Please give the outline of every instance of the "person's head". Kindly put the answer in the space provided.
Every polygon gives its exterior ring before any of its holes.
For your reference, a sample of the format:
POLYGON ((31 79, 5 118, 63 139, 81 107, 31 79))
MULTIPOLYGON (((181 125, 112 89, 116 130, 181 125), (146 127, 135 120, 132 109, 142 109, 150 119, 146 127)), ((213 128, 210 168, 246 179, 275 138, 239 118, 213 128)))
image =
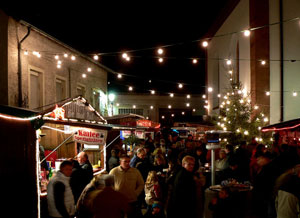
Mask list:
POLYGON ((102 174, 104 175, 101 175, 99 183, 103 185, 104 186, 109 187, 113 187, 114 185, 114 176, 112 175, 106 174, 102 174))
POLYGON ((144 148, 140 148, 138 149, 137 150, 137 157, 143 160, 146 156, 146 153, 144 148))
POLYGON ((229 162, 229 166, 231 170, 237 170, 238 168, 238 162, 237 158, 233 157, 234 158, 230 158, 228 162, 229 162))
POLYGON ((203 152, 203 150, 201 146, 197 146, 199 147, 196 147, 195 152, 196 150, 196 155, 199 156, 201 156, 203 152))
POLYGON ((149 171, 146 181, 146 184, 152 184, 158 181, 157 175, 156 171, 149 171))
POLYGON ((71 161, 67 160, 63 161, 60 165, 60 172, 64 174, 65 176, 70 177, 72 173, 73 166, 71 161))
POLYGON ((194 137, 190 134, 188 134, 188 136, 187 140, 192 140, 193 138, 194 137))
POLYGON ((257 158, 257 164, 260 166, 264 166, 271 162, 272 158, 272 154, 270 152, 266 152, 264 153, 263 153, 259 156, 257 158))
POLYGON ((120 157, 120 165, 122 169, 126 170, 130 168, 130 164, 129 166, 130 161, 130 157, 128 155, 124 154, 123 153, 120 157))
POLYGON ((219 152, 219 158, 222 160, 226 158, 226 154, 225 150, 221 149, 219 152))
POLYGON ((228 154, 229 153, 233 153, 234 149, 233 145, 231 144, 227 144, 225 148, 225 152, 228 154))
POLYGON ((81 165, 82 164, 86 163, 88 160, 88 156, 85 152, 81 152, 77 155, 78 161, 81 165))
POLYGON ((160 166, 161 165, 165 165, 165 161, 166 163, 164 156, 161 154, 157 154, 156 156, 155 154, 154 161, 154 165, 160 166))
POLYGON ((218 194, 218 195, 220 199, 224 199, 228 198, 230 193, 230 189, 226 187, 223 187, 218 194))
POLYGON ((118 155, 118 151, 116 149, 112 149, 111 152, 111 156, 113 157, 117 157, 118 155))
POLYGON ((195 162, 195 158, 191 156, 187 155, 182 159, 182 167, 184 167, 187 171, 192 172, 194 170, 195 162))

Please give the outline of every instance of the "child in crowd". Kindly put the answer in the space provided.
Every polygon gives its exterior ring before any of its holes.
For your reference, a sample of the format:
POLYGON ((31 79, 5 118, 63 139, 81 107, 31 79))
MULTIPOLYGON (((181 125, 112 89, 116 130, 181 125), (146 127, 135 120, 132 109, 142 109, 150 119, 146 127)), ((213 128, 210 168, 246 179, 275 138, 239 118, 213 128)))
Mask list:
POLYGON ((146 213, 144 217, 147 218, 163 218, 167 217, 165 216, 163 208, 160 202, 154 202, 152 205, 151 211, 148 213, 146 213))
POLYGON ((157 173, 154 171, 150 171, 148 174, 147 179, 145 183, 145 200, 148 206, 146 214, 148 214, 152 212, 152 207, 155 201, 157 201, 161 200, 162 195, 161 192, 160 185, 159 185, 157 173))
POLYGON ((218 196, 218 197, 212 199, 212 200, 209 205, 209 209, 213 211, 213 218, 228 218, 232 217, 231 199, 230 196, 230 189, 225 187, 224 187, 219 191, 218 196))

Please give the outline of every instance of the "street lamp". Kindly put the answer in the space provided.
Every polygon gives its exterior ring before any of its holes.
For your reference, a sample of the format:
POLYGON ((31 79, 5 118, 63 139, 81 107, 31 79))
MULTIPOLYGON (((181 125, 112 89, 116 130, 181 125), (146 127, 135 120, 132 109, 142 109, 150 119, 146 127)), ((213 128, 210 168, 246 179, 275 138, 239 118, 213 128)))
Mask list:
POLYGON ((111 116, 113 116, 113 102, 115 99, 115 94, 111 93, 108 95, 108 98, 111 104, 111 116))

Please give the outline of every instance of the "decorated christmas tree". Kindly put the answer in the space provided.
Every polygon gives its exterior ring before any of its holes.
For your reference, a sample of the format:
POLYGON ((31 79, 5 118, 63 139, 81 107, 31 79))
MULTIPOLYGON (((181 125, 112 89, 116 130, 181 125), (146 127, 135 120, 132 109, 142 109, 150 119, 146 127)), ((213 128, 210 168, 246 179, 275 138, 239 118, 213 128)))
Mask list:
POLYGON ((222 139, 222 143, 229 144, 238 145, 243 141, 247 141, 248 143, 252 140, 253 136, 258 143, 267 143, 267 136, 262 136, 261 129, 264 125, 268 123, 268 119, 260 109, 259 106, 251 104, 251 97, 250 93, 247 93, 240 82, 238 83, 231 82, 230 86, 227 91, 223 95, 219 95, 220 101, 220 111, 219 115, 215 118, 218 129, 227 131, 232 132, 225 135, 222 139))

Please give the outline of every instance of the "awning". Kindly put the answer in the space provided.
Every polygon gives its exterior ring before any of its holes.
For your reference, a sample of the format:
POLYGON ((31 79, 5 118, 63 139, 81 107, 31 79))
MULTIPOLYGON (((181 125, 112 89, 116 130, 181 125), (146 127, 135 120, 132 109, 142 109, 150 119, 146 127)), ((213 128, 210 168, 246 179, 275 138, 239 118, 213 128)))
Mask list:
POLYGON ((278 123, 263 127, 261 130, 262 132, 277 131, 289 130, 294 129, 300 126, 300 118, 296 119, 295 119, 278 123))

